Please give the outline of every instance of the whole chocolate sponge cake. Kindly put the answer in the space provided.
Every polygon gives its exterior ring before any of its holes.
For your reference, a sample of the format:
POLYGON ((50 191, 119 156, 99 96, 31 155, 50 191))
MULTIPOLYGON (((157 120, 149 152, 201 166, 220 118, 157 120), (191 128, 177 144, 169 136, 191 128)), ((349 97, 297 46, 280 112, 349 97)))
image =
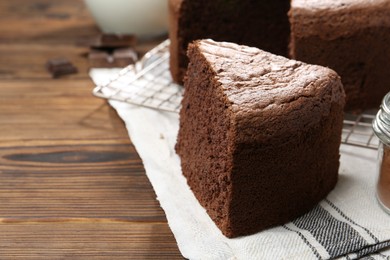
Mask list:
POLYGON ((288 40, 290 31, 287 13, 289 9, 290 0, 275 0, 271 1, 265 0, 248 1, 236 0, 169 0, 170 24, 170 37, 171 41, 170 52, 170 67, 172 76, 175 81, 181 84, 188 64, 188 59, 186 55, 188 44, 194 40, 207 38, 211 38, 218 41, 226 41, 253 46, 281 55, 287 55, 288 51, 288 40))
POLYGON ((258 49, 225 42, 215 42, 211 40, 200 40, 190 45, 188 52, 190 62, 185 83, 185 91, 180 114, 180 128, 176 146, 176 150, 181 159, 182 170, 190 187, 202 206, 206 209, 210 217, 227 237, 234 237, 251 234, 273 226, 285 223, 307 212, 333 189, 337 181, 339 162, 339 150, 343 117, 344 95, 343 88, 338 75, 328 68, 307 64, 271 54, 258 49))
POLYGON ((389 75, 390 63, 390 0, 373 0, 369 1, 359 0, 326 0, 322 1, 312 0, 292 0, 289 14, 291 25, 291 57, 306 62, 326 66, 335 70, 341 77, 347 97, 346 104, 346 110, 360 109, 378 107, 384 95, 390 91, 390 79, 389 75))

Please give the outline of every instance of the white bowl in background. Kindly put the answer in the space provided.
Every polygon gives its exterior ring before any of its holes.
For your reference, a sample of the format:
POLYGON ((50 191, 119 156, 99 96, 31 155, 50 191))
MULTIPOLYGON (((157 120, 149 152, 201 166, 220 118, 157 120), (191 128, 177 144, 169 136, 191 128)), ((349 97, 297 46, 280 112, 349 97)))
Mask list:
POLYGON ((86 5, 94 18, 97 24, 104 33, 115 34, 134 34, 141 38, 155 36, 163 33, 167 31, 168 17, 168 5, 167 0, 85 0, 86 5))

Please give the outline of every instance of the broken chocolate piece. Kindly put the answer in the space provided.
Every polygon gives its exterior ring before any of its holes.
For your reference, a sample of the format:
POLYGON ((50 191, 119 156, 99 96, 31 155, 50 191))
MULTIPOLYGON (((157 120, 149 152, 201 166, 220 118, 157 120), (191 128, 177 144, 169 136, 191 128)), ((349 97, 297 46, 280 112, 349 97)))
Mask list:
POLYGON ((89 52, 88 56, 90 67, 96 67, 94 68, 105 67, 109 68, 112 67, 125 67, 130 64, 134 64, 137 60, 137 53, 131 48, 121 48, 112 50, 106 49, 93 49, 89 52))
POLYGON ((130 64, 134 64, 137 61, 138 57, 136 52, 131 48, 118 48, 120 49, 115 49, 112 56, 114 60, 114 62, 118 63, 119 65, 123 65, 122 67, 126 66, 130 64))
POLYGON ((90 67, 106 67, 106 65, 112 62, 112 57, 109 51, 96 49, 91 49, 89 53, 88 52, 88 57, 90 65, 90 67))
POLYGON ((48 61, 46 64, 46 67, 48 71, 49 71, 53 78, 57 78, 61 76, 70 74, 74 74, 78 72, 77 68, 68 60, 65 58, 55 58, 48 61))
POLYGON ((100 48, 114 48, 131 47, 135 46, 136 42, 136 37, 133 35, 126 35, 106 34, 101 34, 91 43, 91 47, 100 48))

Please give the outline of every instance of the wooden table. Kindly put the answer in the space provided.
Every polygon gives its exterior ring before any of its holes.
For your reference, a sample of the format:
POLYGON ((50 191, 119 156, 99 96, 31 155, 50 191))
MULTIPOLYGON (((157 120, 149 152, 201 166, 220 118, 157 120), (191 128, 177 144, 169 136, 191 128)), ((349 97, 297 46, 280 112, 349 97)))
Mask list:
MULTIPOLYGON (((165 259, 182 259, 164 214, 156 199, 155 194, 145 174, 141 161, 128 137, 125 127, 115 112, 105 101, 91 96, 93 84, 88 75, 87 47, 79 46, 80 41, 99 32, 81 0, 2 0, 0 4, 0 259, 146 259, 150 258, 165 259), (66 57, 78 67, 80 73, 53 80, 44 67, 47 60, 55 57, 66 57)), ((145 49, 151 46, 141 45, 145 49)))

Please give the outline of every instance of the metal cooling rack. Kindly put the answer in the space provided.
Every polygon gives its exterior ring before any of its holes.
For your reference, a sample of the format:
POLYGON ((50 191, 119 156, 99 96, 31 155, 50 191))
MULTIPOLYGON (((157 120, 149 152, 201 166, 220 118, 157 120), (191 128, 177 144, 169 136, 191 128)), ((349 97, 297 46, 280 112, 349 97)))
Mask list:
MULTIPOLYGON (((98 86, 93 90, 93 94, 99 97, 109 99, 121 101, 132 104, 155 109, 171 112, 178 113, 180 109, 180 104, 182 97, 183 89, 180 85, 173 83, 169 71, 169 40, 166 40, 148 53, 139 61, 135 65, 131 65, 125 68, 113 79, 107 85, 98 86)), ((342 143, 355 146, 373 149, 377 149, 379 142, 378 138, 374 134, 371 127, 372 121, 375 117, 376 111, 365 111, 360 114, 346 114, 344 118, 342 137, 342 143)))
POLYGON ((379 144, 379 140, 374 133, 372 129, 372 122, 376 115, 377 110, 367 110, 362 113, 358 114, 345 114, 344 118, 342 136, 342 143, 356 146, 361 147, 373 149, 377 149, 379 144))
POLYGON ((121 101, 132 104, 160 110, 177 113, 180 109, 180 104, 182 96, 183 88, 172 81, 169 71, 169 40, 166 40, 148 53, 139 61, 133 65, 127 67, 120 71, 117 77, 111 80, 108 84, 95 87, 93 91, 93 95, 103 98, 121 101))

